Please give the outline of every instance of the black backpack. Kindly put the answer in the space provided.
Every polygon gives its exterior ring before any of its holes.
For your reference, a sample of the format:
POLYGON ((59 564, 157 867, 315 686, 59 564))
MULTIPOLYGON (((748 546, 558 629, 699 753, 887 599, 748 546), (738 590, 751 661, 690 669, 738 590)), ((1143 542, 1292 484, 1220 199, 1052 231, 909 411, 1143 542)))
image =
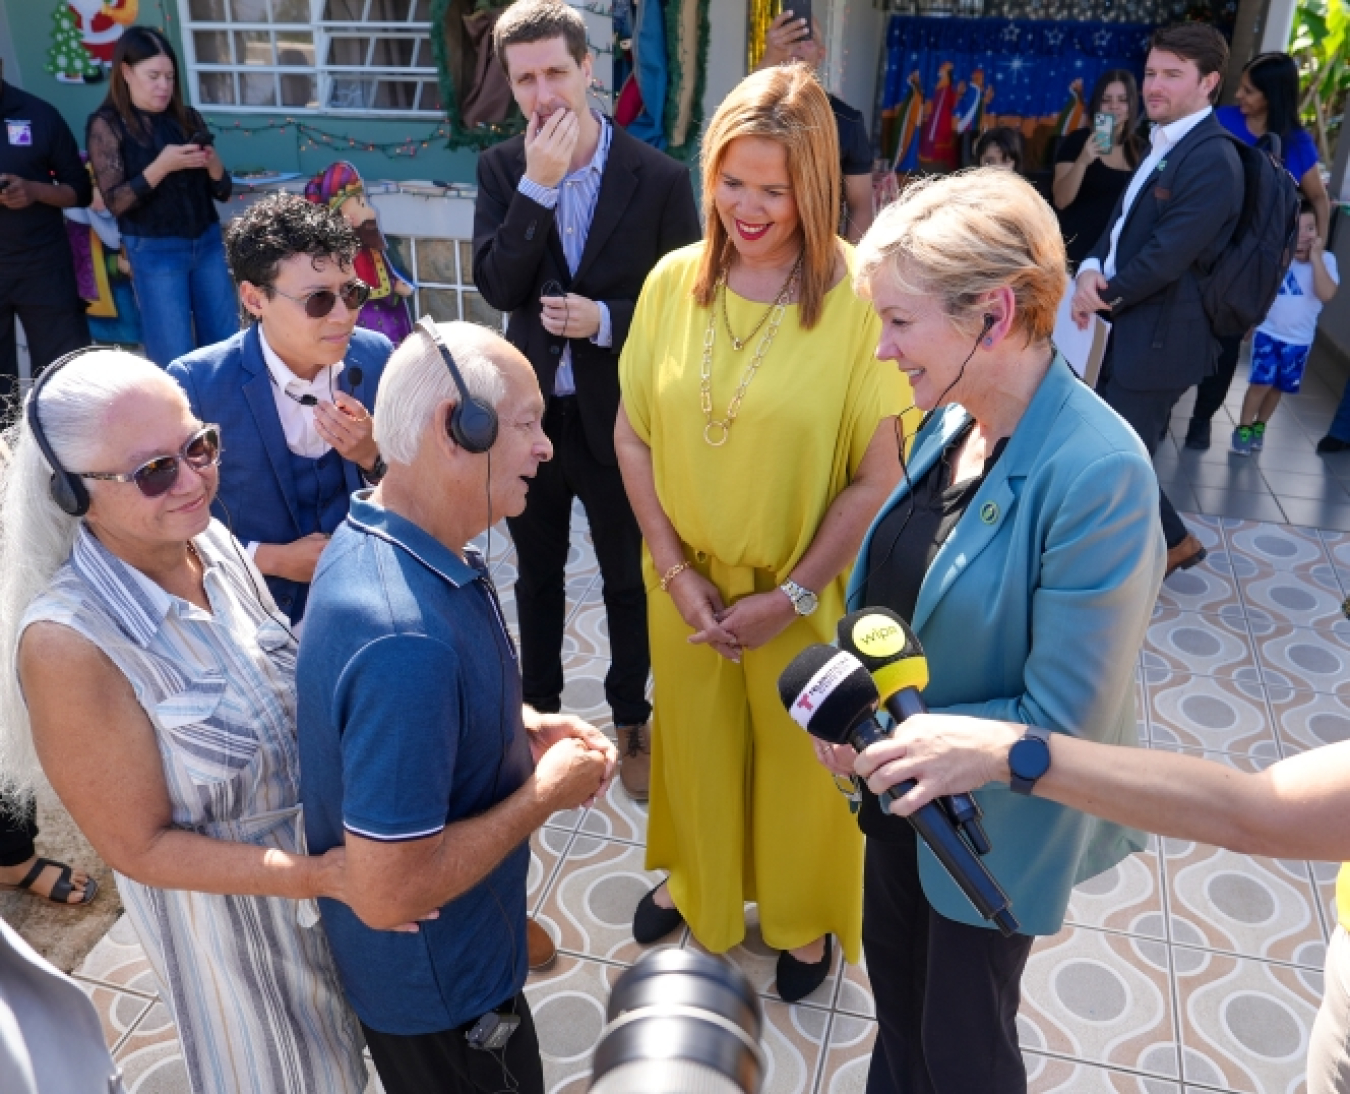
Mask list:
POLYGON ((1280 160, 1280 138, 1272 133, 1262 137, 1255 148, 1225 133, 1233 143, 1243 165, 1244 195, 1241 213, 1231 239, 1201 282, 1202 303, 1216 337, 1241 337, 1263 321, 1275 299, 1293 257, 1297 237, 1300 200, 1297 184, 1280 160))

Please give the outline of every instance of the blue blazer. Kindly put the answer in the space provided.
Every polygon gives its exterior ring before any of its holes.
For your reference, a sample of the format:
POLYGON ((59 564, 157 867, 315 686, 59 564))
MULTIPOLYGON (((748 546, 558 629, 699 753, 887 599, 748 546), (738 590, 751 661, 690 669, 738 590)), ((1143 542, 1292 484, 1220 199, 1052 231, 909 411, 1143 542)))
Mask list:
MULTIPOLYGON (((289 454, 255 323, 223 342, 193 351, 170 364, 167 371, 182 386, 198 419, 220 425, 223 451, 218 496, 212 511, 240 541, 285 544, 300 538, 301 530, 297 494, 289 454)), ((372 411, 380 376, 393 348, 386 336, 357 327, 353 334, 338 385, 372 411), (352 385, 349 370, 354 365, 362 370, 360 383, 352 385)), ((307 584, 268 576, 267 581, 279 608, 294 620, 302 610, 307 584)), ((349 494, 364 486, 358 466, 344 459, 343 468, 349 494)))
MULTIPOLYGON (((1117 745, 1137 745, 1134 684, 1138 656, 1164 573, 1166 550, 1158 519, 1159 487, 1149 456, 1132 429, 1056 358, 992 471, 936 556, 922 583, 912 624, 927 654, 931 677, 924 698, 933 710, 1025 723, 1117 745)), ((1073 885, 1108 869, 1145 844, 1143 834, 1040 799, 1023 797, 998 783, 976 792, 994 850, 984 860, 1010 896, 1024 934, 1041 935, 1059 931, 1073 885)), ((927 900, 944 917, 969 924, 988 926, 921 842, 920 875, 927 900)), ((932 418, 915 438, 908 469, 914 481, 928 471, 969 415, 952 404, 932 418)), ((878 523, 906 497, 903 483, 882 509, 867 534, 850 582, 849 605, 859 608, 870 563, 869 550, 878 523)))

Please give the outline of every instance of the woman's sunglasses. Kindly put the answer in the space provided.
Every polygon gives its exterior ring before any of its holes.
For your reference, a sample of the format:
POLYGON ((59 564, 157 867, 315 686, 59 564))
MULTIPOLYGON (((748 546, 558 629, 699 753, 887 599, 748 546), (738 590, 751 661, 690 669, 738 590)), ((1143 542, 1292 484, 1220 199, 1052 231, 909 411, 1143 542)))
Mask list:
POLYGON ((339 292, 325 289, 316 291, 304 297, 291 296, 273 287, 272 291, 288 299, 302 304, 306 313, 309 317, 317 319, 326 317, 333 311, 339 295, 348 311, 356 311, 367 301, 371 293, 371 287, 359 279, 345 284, 339 292))
POLYGON ((128 474, 81 472, 74 473, 80 478, 116 482, 134 482, 146 498, 157 498, 168 492, 175 484, 183 462, 199 472, 219 464, 222 451, 218 425, 206 425, 187 439, 177 455, 158 456, 128 474))

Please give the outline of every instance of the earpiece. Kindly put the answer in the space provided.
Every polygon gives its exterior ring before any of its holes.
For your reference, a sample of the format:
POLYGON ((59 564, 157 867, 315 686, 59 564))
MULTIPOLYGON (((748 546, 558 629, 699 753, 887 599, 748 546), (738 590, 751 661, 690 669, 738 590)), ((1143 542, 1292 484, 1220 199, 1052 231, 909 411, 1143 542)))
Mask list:
POLYGON ((434 342, 447 366, 460 396, 460 401, 452 411, 447 424, 448 433, 456 443, 470 453, 479 454, 487 452, 494 444, 498 434, 498 417, 494 408, 484 400, 471 395, 455 362, 430 316, 424 316, 417 324, 434 342))
POLYGON ((981 337, 986 347, 992 347, 993 343, 993 338, 985 337, 998 320, 993 314, 985 313, 983 316, 983 325, 981 333, 981 337))
POLYGON ((38 377, 28 398, 26 409, 26 419, 31 433, 41 453, 53 469, 49 487, 52 500, 64 512, 73 517, 85 516, 90 506, 90 495, 82 479, 64 469, 50 445, 43 430, 38 409, 39 396, 49 379, 59 370, 81 355, 107 348, 102 346, 87 346, 65 355, 48 366, 38 377))

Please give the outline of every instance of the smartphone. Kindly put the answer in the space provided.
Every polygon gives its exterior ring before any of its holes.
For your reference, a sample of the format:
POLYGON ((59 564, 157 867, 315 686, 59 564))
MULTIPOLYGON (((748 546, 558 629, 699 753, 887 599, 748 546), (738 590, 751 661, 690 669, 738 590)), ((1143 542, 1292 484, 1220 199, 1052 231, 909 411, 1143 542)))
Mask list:
POLYGON ((1093 138, 1100 152, 1107 154, 1112 150, 1115 124, 1116 120, 1114 115, 1106 113, 1096 113, 1094 117, 1093 138))
POLYGON ((793 12, 792 20, 806 19, 807 38, 812 37, 814 25, 812 6, 812 0, 786 0, 783 6, 793 12))
POLYGON ((200 129, 191 136, 188 143, 204 147, 214 144, 214 137, 209 130, 204 129, 200 129))

